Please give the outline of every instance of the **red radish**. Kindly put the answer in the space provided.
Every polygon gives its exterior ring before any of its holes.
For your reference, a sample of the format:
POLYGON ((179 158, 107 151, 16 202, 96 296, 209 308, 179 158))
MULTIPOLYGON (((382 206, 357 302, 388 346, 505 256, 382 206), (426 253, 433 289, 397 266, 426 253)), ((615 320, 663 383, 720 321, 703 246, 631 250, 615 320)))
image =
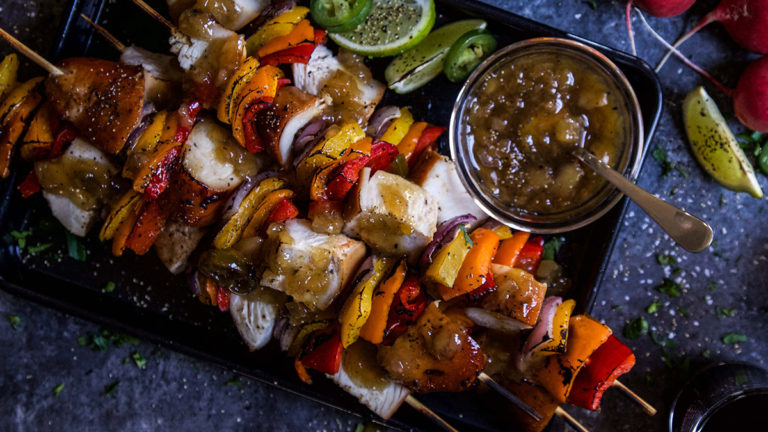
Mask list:
MULTIPOLYGON (((703 17, 697 25, 675 42, 674 47, 677 47, 707 25, 716 21, 722 23, 733 40, 742 47, 750 51, 763 54, 768 54, 768 0, 721 0, 718 6, 712 11, 703 17)), ((656 70, 660 69, 671 54, 669 51, 659 63, 656 70)))
POLYGON ((734 111, 738 119, 745 125, 753 130, 764 132, 768 132, 768 57, 763 57, 750 64, 742 74, 736 87, 733 93, 734 107, 734 111))
POLYGON ((639 15, 643 23, 652 34, 656 38, 687 65, 704 76, 726 94, 732 97, 734 102, 734 113, 744 126, 752 130, 763 132, 768 132, 768 56, 759 59, 750 64, 742 74, 735 89, 730 88, 721 83, 710 74, 692 62, 662 38, 647 22, 644 16, 641 12, 639 15))
POLYGON ((628 0, 626 8, 626 23, 632 49, 632 53, 636 55, 636 50, 634 36, 631 24, 631 9, 633 4, 653 16, 662 18, 675 16, 682 13, 690 8, 694 4, 695 0, 628 0))

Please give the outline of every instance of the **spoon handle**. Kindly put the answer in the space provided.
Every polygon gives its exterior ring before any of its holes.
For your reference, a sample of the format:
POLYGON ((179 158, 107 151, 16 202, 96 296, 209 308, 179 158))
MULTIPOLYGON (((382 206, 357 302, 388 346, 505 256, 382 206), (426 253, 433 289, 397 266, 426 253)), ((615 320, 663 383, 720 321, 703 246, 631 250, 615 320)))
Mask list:
POLYGON ((691 252, 699 252, 707 248, 713 240, 713 233, 711 227, 700 219, 664 201, 641 188, 608 166, 586 150, 578 149, 573 153, 576 157, 620 190, 632 200, 667 232, 681 247, 691 252))

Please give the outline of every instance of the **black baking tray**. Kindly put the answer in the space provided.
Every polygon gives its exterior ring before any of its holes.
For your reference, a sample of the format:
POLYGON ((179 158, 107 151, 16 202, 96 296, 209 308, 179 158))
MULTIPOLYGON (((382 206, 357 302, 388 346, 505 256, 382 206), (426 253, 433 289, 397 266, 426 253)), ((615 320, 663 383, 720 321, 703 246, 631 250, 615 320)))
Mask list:
MULTIPOLYGON (((63 229, 51 221, 50 213, 40 195, 24 201, 14 189, 27 171, 18 168, 2 185, 3 197, 0 203, 0 232, 33 230, 26 240, 29 245, 51 242, 54 246, 34 256, 22 251, 8 235, 0 252, 0 280, 7 291, 126 332, 221 366, 243 375, 350 413, 371 417, 367 409, 328 380, 319 379, 310 387, 297 380, 290 360, 273 344, 256 353, 249 353, 227 315, 200 303, 190 294, 183 276, 172 277, 152 253, 139 257, 127 254, 119 259, 111 256, 108 244, 100 244, 93 233, 84 242, 88 258, 82 262, 68 257, 63 229), (110 293, 103 290, 109 281, 118 287, 110 293)), ((542 36, 571 38, 592 46, 603 52, 621 68, 635 89, 642 109, 647 151, 661 113, 662 95, 658 78, 643 60, 497 8, 473 1, 439 0, 437 4, 438 20, 436 25, 469 17, 483 17, 502 46, 520 40, 542 36)), ((147 16, 129 1, 114 2, 107 0, 72 0, 54 55, 56 59, 83 55, 115 59, 119 54, 78 16, 83 13, 98 21, 124 42, 161 52, 168 52, 167 29, 147 16)), ((577 300, 577 312, 591 311, 627 207, 625 198, 601 219, 586 227, 567 234, 558 258, 573 283, 567 295, 577 300)), ((510 430, 503 401, 494 397, 496 408, 474 392, 425 395, 419 398, 460 430, 510 430)), ((412 108, 415 118, 447 126, 459 87, 441 76, 418 91, 402 97, 388 91, 385 102, 412 108)), ((435 427, 413 410, 404 405, 387 425, 402 429, 430 430, 435 427)), ((383 81, 383 67, 387 61, 372 61, 374 76, 383 81)), ((148 2, 164 13, 168 11, 163 0, 148 2)), ((440 149, 447 150, 444 137, 440 149)))

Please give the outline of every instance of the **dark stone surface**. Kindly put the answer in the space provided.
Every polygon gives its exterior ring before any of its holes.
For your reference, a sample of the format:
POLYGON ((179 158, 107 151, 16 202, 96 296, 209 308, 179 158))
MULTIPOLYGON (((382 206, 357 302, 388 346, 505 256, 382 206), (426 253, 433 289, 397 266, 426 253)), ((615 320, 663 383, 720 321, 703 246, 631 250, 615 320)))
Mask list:
MULTIPOLYGON (((766 258, 768 234, 761 229, 765 202, 721 188, 700 169, 689 150, 682 131, 680 105, 687 92, 705 81, 673 60, 660 73, 666 99, 663 117, 654 144, 667 150, 671 161, 681 168, 663 177, 660 165, 649 156, 639 178, 639 185, 704 218, 714 226, 716 245, 701 254, 689 254, 679 248, 635 206, 631 206, 593 312, 619 333, 628 321, 643 315, 660 340, 668 340, 666 363, 663 348, 647 336, 627 341, 639 360, 636 368, 622 380, 661 410, 653 419, 613 389, 605 398, 601 413, 590 413, 574 408, 568 409, 594 431, 665 431, 668 410, 688 371, 712 361, 738 360, 763 365, 768 355, 768 315, 766 258), (680 283, 684 293, 678 298, 668 297, 655 288, 667 276, 680 283), (733 346, 724 344, 720 338, 729 331, 746 334, 747 342, 733 346), (657 253, 675 256, 676 265, 662 267, 656 260, 657 253), (735 309, 734 316, 717 319, 716 306, 735 309), (645 309, 656 300, 663 305, 651 315, 645 309)), ((77 338, 99 331, 95 325, 0 292, 0 347, 0 430, 324 430, 352 430, 359 419, 256 382, 234 378, 229 372, 145 343, 96 352, 78 345, 77 338), (147 360, 143 370, 123 360, 136 351, 147 360), (21 318, 20 328, 13 329, 6 318, 10 314, 21 318), (120 382, 111 395, 104 395, 105 385, 120 382), (57 385, 64 384, 58 396, 53 393, 57 385)), ((622 5, 614 1, 499 0, 491 3, 619 49, 628 50, 622 5)), ((59 0, 38 1, 6 0, 0 3, 0 25, 43 54, 52 46, 63 7, 59 0)), ((713 25, 683 47, 684 51, 731 86, 751 56, 731 42, 721 27, 713 25)), ((671 40, 717 3, 713 0, 700 0, 689 13, 672 19, 649 21, 662 35, 671 40)), ((660 57, 663 49, 635 19, 640 56, 654 64, 660 57)), ((707 84, 727 118, 733 118, 729 100, 707 84)), ((24 74, 40 73, 34 66, 24 65, 24 74)), ((0 55, 9 52, 8 46, 0 43, 0 55)), ((761 185, 768 187, 765 177, 760 175, 761 185)))

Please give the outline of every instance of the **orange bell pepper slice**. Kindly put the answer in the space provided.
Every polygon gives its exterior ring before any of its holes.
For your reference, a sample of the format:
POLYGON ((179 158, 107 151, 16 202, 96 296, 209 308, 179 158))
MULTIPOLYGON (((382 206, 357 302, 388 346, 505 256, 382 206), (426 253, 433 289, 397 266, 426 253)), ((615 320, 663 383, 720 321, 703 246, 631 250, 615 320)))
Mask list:
POLYGON ((514 266, 520 253, 530 236, 529 232, 519 231, 514 233, 511 237, 501 242, 497 253, 494 259, 494 263, 511 267, 515 267, 514 266))
POLYGON ((399 153, 404 155, 406 161, 410 161, 413 156, 419 141, 424 131, 429 125, 427 122, 417 122, 412 124, 408 131, 401 141, 397 145, 399 153))
POLYGON ((478 228, 470 235, 473 245, 464 260, 459 271, 453 286, 449 287, 442 285, 438 285, 438 291, 440 295, 445 301, 473 291, 484 284, 489 273, 493 258, 496 253, 500 240, 499 236, 491 230, 483 228, 478 228))
POLYGON ((259 57, 264 57, 269 55, 298 45, 305 42, 310 42, 314 43, 315 37, 315 32, 309 20, 305 19, 298 23, 290 33, 283 36, 277 36, 266 43, 259 49, 257 53, 259 57))
POLYGON ((138 255, 144 255, 149 251, 157 238, 164 228, 172 209, 171 205, 163 199, 156 199, 145 203, 133 228, 125 243, 125 247, 131 249, 138 255))
POLYGON ((552 396, 561 403, 565 403, 567 399, 577 375, 587 360, 612 334, 611 328, 585 315, 577 315, 570 318, 566 353, 547 357, 542 369, 535 374, 538 382, 549 391, 552 396))
POLYGON ((243 232, 241 238, 249 238, 257 235, 263 231, 262 227, 271 213, 280 202, 284 199, 292 199, 295 195, 293 191, 289 189, 279 189, 268 194, 256 209, 249 223, 243 232))
POLYGON ((389 312, 395 296, 405 279, 407 272, 406 261, 402 260, 391 277, 381 284, 374 290, 371 311, 368 319, 360 330, 360 337, 374 344, 378 344, 382 343, 384 338, 388 320, 389 312))

